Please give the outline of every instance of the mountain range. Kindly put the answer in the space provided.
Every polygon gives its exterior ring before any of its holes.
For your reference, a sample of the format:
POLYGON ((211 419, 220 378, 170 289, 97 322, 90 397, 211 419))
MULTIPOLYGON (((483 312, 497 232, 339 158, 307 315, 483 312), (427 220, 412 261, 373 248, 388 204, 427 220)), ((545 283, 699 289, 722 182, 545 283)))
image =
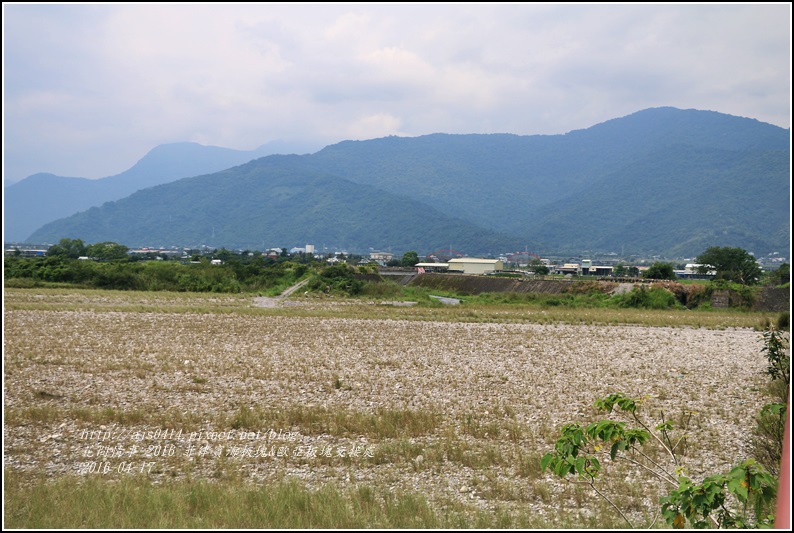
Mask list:
POLYGON ((467 254, 491 254, 528 249, 536 253, 617 252, 691 258, 711 246, 736 246, 760 255, 788 249, 790 238, 790 131, 754 120, 708 111, 667 108, 649 109, 562 135, 444 134, 341 142, 307 155, 271 155, 229 168, 142 189, 126 197, 44 225, 25 239, 30 242, 56 242, 62 237, 80 238, 87 242, 114 241, 130 245, 207 245, 212 247, 257 248, 312 243, 319 247, 364 251, 368 249, 415 250, 422 254, 450 246, 467 254))
POLYGON ((237 150, 188 142, 164 144, 154 148, 129 169, 119 174, 99 179, 59 176, 47 173, 35 174, 4 188, 5 209, 4 222, 4 242, 24 242, 31 233, 46 223, 68 216, 109 201, 121 199, 141 189, 174 181, 181 178, 216 172, 257 158, 290 150, 300 150, 304 153, 317 150, 308 146, 289 144, 279 141, 274 141, 249 151, 237 150))

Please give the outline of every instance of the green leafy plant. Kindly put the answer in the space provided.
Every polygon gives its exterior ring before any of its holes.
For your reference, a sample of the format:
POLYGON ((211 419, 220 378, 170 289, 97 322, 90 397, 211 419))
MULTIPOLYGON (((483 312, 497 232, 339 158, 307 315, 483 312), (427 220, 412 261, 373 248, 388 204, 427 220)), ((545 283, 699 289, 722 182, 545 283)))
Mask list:
POLYGON ((308 289, 316 292, 333 293, 351 295, 359 294, 364 286, 364 282, 355 278, 356 269, 344 264, 340 264, 324 268, 318 275, 315 275, 308 284, 308 289))
POLYGON ((773 380, 782 380, 788 388, 790 381, 790 356, 786 353, 787 341, 782 332, 774 327, 770 327, 763 333, 764 343, 764 347, 760 350, 765 353, 769 364, 767 370, 767 372, 773 380))
POLYGON ((661 287, 654 287, 649 289, 642 285, 634 288, 630 293, 619 295, 614 298, 618 306, 625 307, 651 309, 668 309, 681 307, 673 293, 661 287))
POLYGON ((771 527, 774 520, 772 505, 775 499, 777 482, 763 467, 752 459, 748 459, 734 468, 727 474, 709 476, 699 484, 695 484, 684 476, 679 476, 679 488, 661 499, 663 517, 669 526, 682 529, 688 521, 692 527, 700 529, 708 527, 712 524, 719 528, 740 528, 771 527), (731 507, 729 503, 732 497, 741 505, 731 507))
MULTIPOLYGON (((609 458, 614 461, 618 456, 641 466, 650 471, 657 477, 669 483, 673 483, 674 478, 640 449, 652 436, 647 425, 638 418, 637 411, 639 406, 638 402, 622 393, 615 393, 595 401, 594 407, 599 410, 611 413, 615 407, 631 415, 633 420, 639 422, 639 428, 628 428, 624 421, 602 420, 583 427, 578 424, 569 424, 563 427, 561 436, 555 444, 554 451, 543 456, 541 463, 542 470, 549 469, 559 477, 565 478, 569 475, 574 475, 578 481, 588 484, 597 494, 611 505, 633 529, 634 525, 618 506, 601 490, 596 486, 596 480, 602 469, 598 455, 607 446, 609 458)), ((671 429, 670 423, 664 425, 664 431, 671 429)))
POLYGON ((638 427, 630 427, 623 421, 601 420, 584 427, 578 424, 568 424, 564 426, 552 452, 545 454, 541 460, 541 470, 548 469, 561 478, 572 476, 580 483, 586 483, 603 499, 633 528, 633 524, 619 506, 595 484, 602 469, 599 457, 608 455, 610 460, 624 460, 641 468, 674 490, 661 499, 661 515, 670 527, 681 528, 688 523, 693 527, 754 527, 771 525, 772 518, 768 512, 774 502, 776 481, 761 465, 750 459, 732 469, 730 473, 708 477, 698 485, 684 475, 685 469, 681 462, 686 446, 686 426, 691 419, 691 415, 683 417, 684 425, 681 433, 660 411, 658 423, 652 427, 639 413, 642 403, 622 393, 614 393, 595 401, 594 408, 609 414, 618 409, 638 427), (667 463, 655 459, 645 445, 653 442, 665 452, 667 463))
POLYGON ((768 365, 764 372, 772 378, 772 382, 769 387, 769 392, 775 401, 764 405, 757 418, 757 424, 750 441, 754 455, 768 471, 777 474, 779 470, 783 448, 783 443, 789 391, 790 375, 790 357, 787 353, 788 343, 786 338, 780 330, 770 325, 763 333, 764 345, 761 351, 766 354, 768 365))

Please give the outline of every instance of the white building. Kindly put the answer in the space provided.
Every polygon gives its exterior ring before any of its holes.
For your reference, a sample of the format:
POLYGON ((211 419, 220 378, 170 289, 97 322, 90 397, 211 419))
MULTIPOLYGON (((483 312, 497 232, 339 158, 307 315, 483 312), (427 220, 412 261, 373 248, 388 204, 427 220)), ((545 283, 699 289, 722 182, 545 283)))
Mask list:
POLYGON ((503 261, 496 259, 462 258, 456 258, 448 260, 449 271, 461 271, 465 274, 484 274, 503 270, 504 266, 503 261))
POLYGON ((710 269, 705 273, 701 273, 699 269, 704 266, 708 266, 709 265, 693 264, 685 264, 685 270, 673 270, 677 277, 688 279, 713 279, 716 275, 716 270, 710 269))
POLYGON ((377 251, 370 253, 370 260, 374 261, 382 265, 384 265, 393 259, 393 254, 389 252, 381 252, 377 251))
POLYGON ((413 266, 421 273, 426 272, 432 273, 435 272, 447 272, 449 268, 449 263, 422 263, 420 262, 413 266))

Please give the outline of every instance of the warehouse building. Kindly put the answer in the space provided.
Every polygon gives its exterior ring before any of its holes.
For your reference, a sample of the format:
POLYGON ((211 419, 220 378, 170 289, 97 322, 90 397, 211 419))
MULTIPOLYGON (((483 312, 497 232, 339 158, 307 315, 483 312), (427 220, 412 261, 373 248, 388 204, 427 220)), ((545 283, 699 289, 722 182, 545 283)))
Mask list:
POLYGON ((449 271, 458 271, 467 274, 483 274, 495 272, 503 270, 504 266, 502 261, 497 259, 462 258, 455 258, 448 261, 449 271))

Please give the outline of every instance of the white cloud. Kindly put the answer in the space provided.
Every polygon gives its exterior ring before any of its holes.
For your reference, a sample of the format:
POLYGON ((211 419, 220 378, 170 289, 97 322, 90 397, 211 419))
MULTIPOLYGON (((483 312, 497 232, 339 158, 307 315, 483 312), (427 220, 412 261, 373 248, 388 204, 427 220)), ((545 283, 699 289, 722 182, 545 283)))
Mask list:
POLYGON ((406 135, 400 131, 401 123, 400 119, 388 113, 379 113, 360 118, 348 126, 345 130, 347 138, 358 139, 368 139, 381 137, 391 135, 406 135))
POLYGON ((156 144, 186 139, 246 150, 275 139, 312 140, 326 143, 391 134, 509 132, 521 134, 562 133, 659 105, 708 109, 755 118, 784 127, 790 127, 791 7, 786 4, 759 5, 443 4, 219 4, 4 5, 4 162, 6 179, 16 180, 39 170, 97 178, 122 171, 156 144))

